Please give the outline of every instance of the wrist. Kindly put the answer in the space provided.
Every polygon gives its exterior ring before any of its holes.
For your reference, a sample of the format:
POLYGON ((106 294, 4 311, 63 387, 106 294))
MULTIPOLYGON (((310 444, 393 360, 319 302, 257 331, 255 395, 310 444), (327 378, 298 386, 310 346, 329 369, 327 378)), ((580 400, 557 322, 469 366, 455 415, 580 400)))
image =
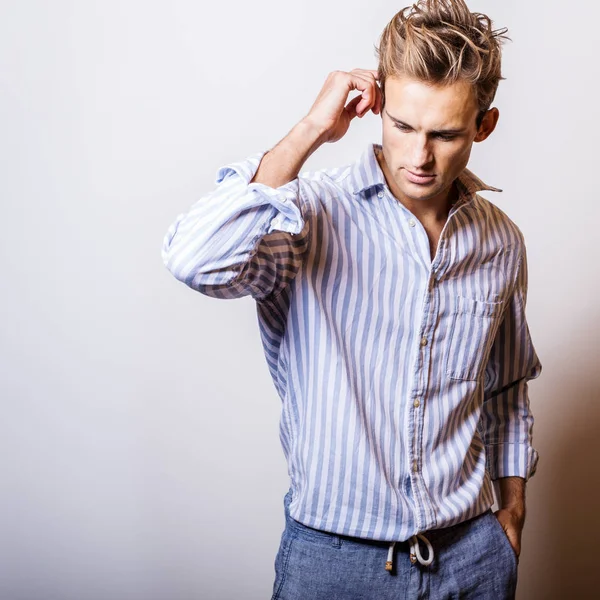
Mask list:
POLYGON ((525 494, 525 480, 519 476, 501 478, 497 480, 500 490, 499 499, 498 503, 501 509, 505 510, 519 520, 524 520, 526 511, 525 494))
POLYGON ((299 134, 311 140, 315 146, 315 149, 327 141, 326 138, 326 130, 314 122, 307 116, 300 120, 295 127, 299 134))

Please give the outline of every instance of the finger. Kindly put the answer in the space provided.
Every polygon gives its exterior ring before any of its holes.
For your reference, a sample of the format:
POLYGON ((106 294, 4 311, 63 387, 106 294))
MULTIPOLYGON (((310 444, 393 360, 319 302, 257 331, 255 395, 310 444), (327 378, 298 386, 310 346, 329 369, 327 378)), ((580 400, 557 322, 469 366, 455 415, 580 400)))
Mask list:
POLYGON ((381 89, 377 83, 375 84, 376 92, 376 100, 375 104, 373 108, 373 112, 378 115, 381 113, 381 109, 383 101, 383 97, 381 91, 381 89))
POLYGON ((367 75, 372 76, 377 80, 378 80, 378 70, 374 69, 365 69, 357 68, 352 71, 353 72, 357 72, 365 74, 369 74, 367 75))
POLYGON ((379 114, 381 110, 382 101, 382 97, 381 92, 377 84, 373 82, 368 92, 362 94, 365 99, 364 106, 359 107, 359 111, 367 112, 368 110, 372 110, 374 114, 379 114))
POLYGON ((375 114, 378 114, 381 104, 381 92, 377 84, 370 75, 364 75, 360 73, 354 73, 356 88, 359 89, 364 100, 357 108, 357 113, 360 117, 370 109, 372 109, 375 114), (366 85, 359 85, 357 80, 361 80, 366 85))
POLYGON ((383 102, 383 98, 381 88, 377 82, 378 81, 376 78, 377 71, 374 70, 356 69, 352 72, 356 72, 358 76, 362 76, 367 80, 372 82, 375 93, 375 101, 371 107, 371 108, 375 114, 380 114, 383 102))

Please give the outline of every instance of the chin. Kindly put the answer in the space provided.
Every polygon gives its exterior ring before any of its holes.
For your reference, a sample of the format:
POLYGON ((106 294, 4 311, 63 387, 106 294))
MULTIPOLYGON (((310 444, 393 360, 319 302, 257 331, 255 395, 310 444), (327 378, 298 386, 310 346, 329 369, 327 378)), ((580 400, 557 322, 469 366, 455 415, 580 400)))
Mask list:
POLYGON ((413 200, 418 200, 425 201, 435 197, 440 194, 441 190, 436 186, 436 188, 431 188, 415 184, 414 186, 408 186, 401 188, 401 191, 409 198, 413 200))

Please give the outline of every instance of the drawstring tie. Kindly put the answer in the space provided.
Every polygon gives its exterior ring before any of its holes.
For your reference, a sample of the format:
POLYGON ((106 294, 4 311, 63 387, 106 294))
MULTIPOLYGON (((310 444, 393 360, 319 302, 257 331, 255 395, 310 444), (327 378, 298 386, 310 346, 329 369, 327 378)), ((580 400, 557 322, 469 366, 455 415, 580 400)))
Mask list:
MULTIPOLYGON (((434 554, 432 545, 426 537, 420 533, 410 537, 409 541, 410 543, 410 560, 413 564, 418 560, 422 565, 427 566, 433 561, 434 554), (428 549, 428 556, 425 560, 421 554, 418 539, 419 537, 426 545, 428 549)), ((391 542, 388 552, 388 555, 385 567, 386 571, 392 571, 394 549, 396 542, 391 542)))

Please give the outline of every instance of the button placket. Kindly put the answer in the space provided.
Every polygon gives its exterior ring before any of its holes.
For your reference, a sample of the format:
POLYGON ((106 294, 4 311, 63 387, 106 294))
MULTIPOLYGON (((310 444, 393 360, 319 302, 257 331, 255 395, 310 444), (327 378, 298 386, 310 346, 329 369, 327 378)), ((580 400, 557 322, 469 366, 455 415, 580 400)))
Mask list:
POLYGON ((431 499, 421 467, 422 439, 423 430, 425 426, 425 414, 421 407, 427 392, 429 380, 428 373, 432 358, 433 348, 433 327, 439 306, 439 290, 430 284, 431 280, 435 278, 441 258, 439 254, 426 275, 427 284, 424 290, 423 303, 423 316, 418 339, 418 351, 415 374, 416 378, 410 402, 412 406, 409 416, 411 425, 409 431, 411 447, 410 466, 410 478, 417 506, 417 521, 424 526, 435 522, 435 514, 431 499))

